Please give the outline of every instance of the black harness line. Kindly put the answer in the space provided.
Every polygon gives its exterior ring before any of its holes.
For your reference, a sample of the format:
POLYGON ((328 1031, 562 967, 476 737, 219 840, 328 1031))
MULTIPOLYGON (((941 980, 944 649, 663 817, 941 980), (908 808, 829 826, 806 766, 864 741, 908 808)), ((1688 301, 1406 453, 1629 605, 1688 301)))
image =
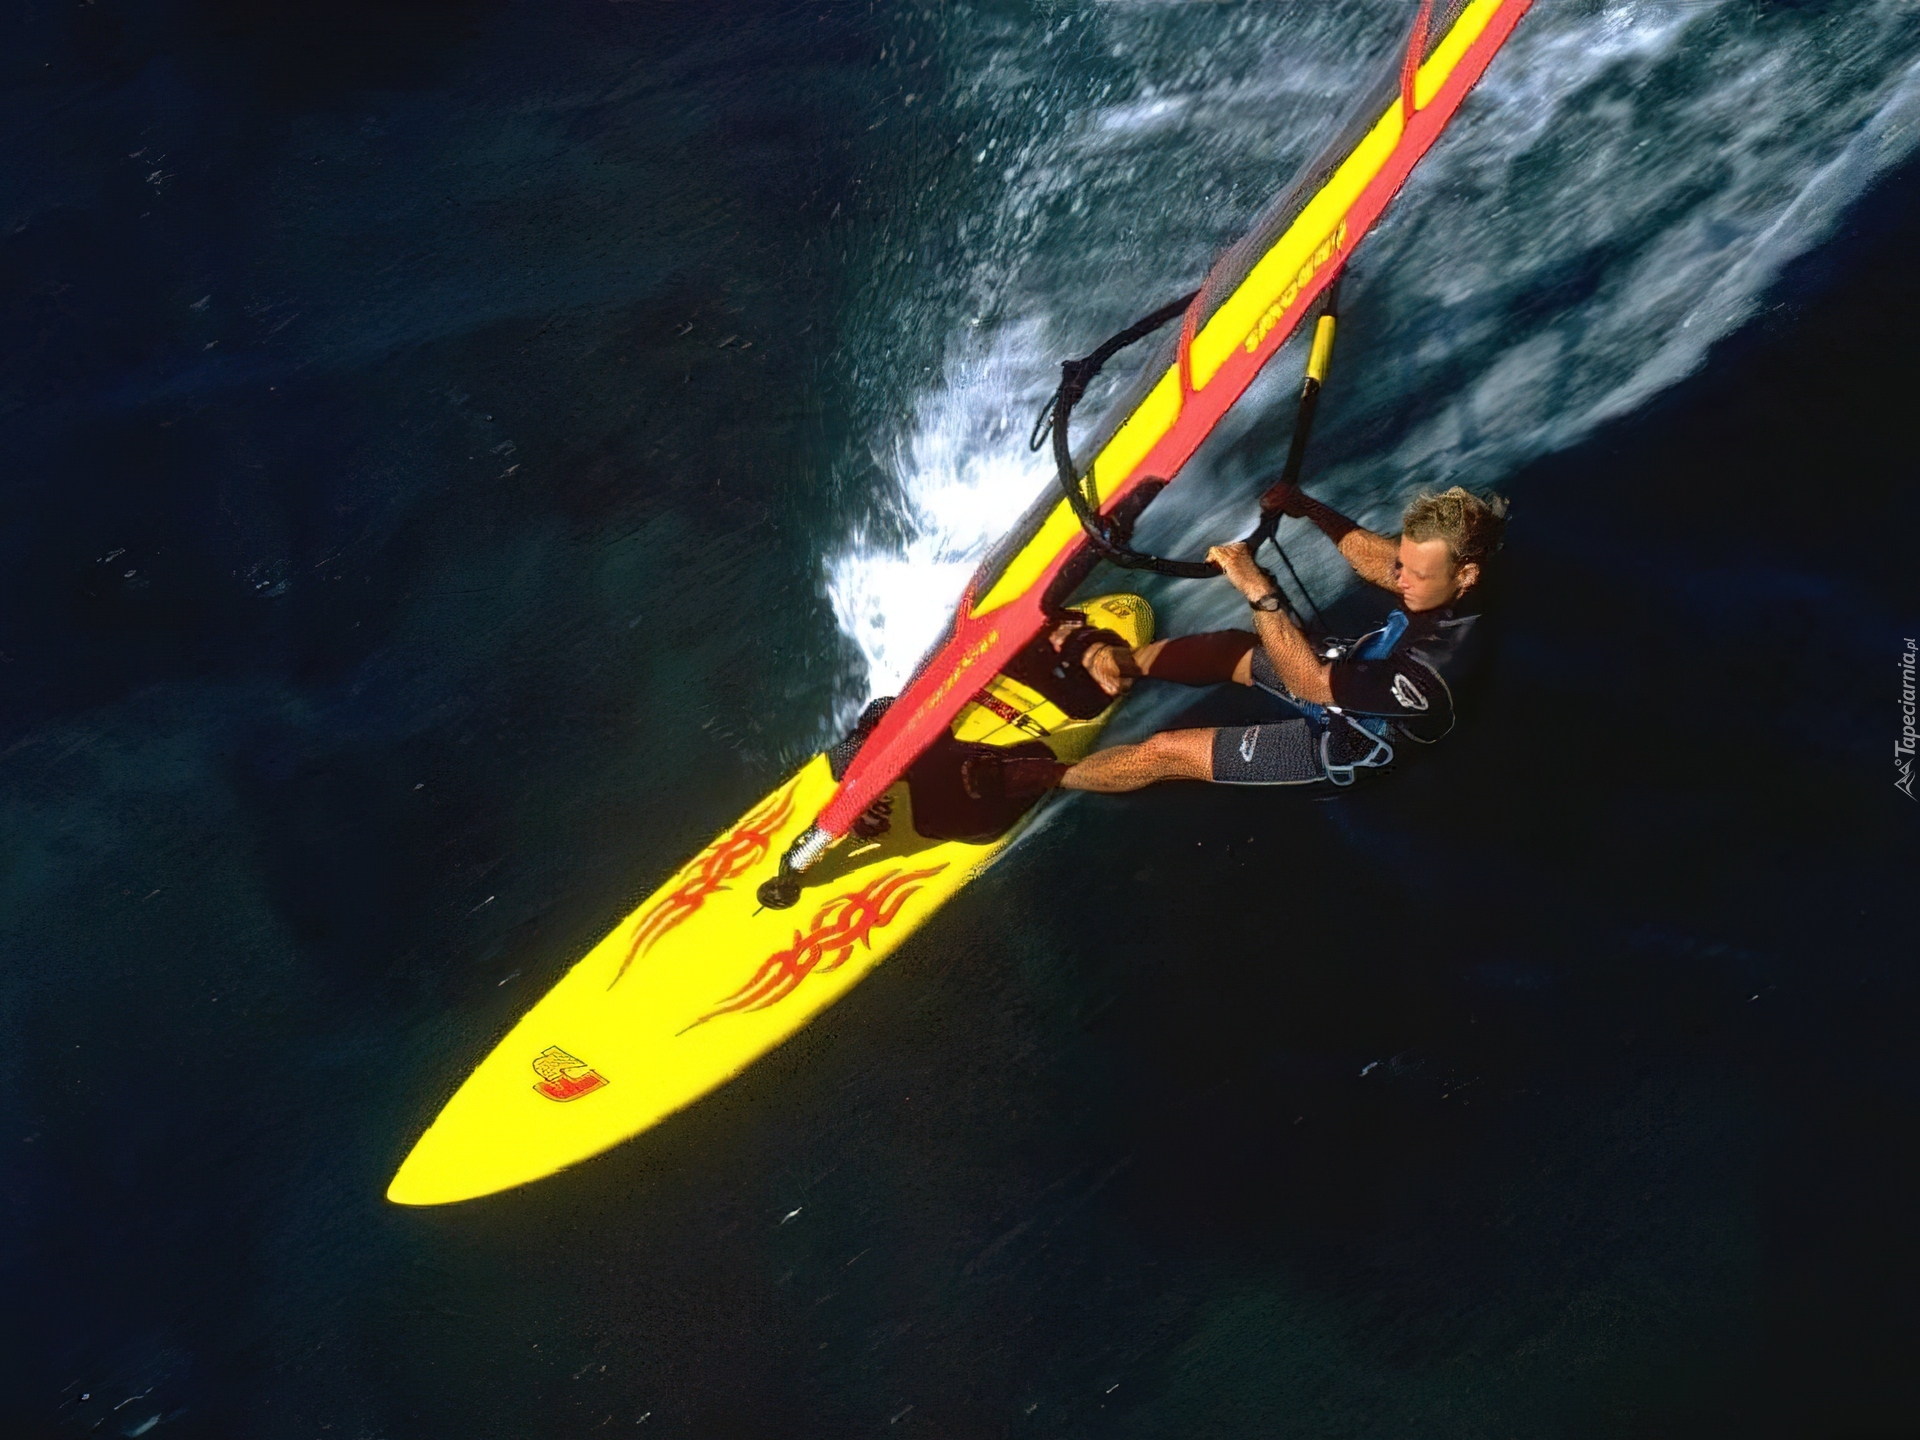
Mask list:
MULTIPOLYGON (((1091 493, 1092 470, 1084 478, 1077 473, 1070 451, 1070 418, 1088 386, 1114 355, 1187 313, 1201 292, 1196 291, 1167 304, 1108 339, 1086 356, 1061 362, 1061 384, 1043 404, 1029 435, 1029 449, 1037 452, 1051 438, 1057 480, 1097 555, 1117 566, 1180 578, 1200 579, 1218 576, 1221 570, 1214 562, 1170 559, 1137 551, 1126 540, 1132 525, 1117 526, 1100 512, 1097 492, 1091 493)), ((1262 495, 1260 521, 1245 540, 1252 552, 1270 541, 1323 632, 1326 626, 1321 611, 1276 535, 1283 515, 1278 502, 1285 489, 1298 483, 1330 352, 1339 286, 1338 278, 1329 289, 1301 391, 1288 456, 1279 479, 1262 495)), ((1297 622, 1301 619, 1283 588, 1282 595, 1297 622)))
POLYGON ((1097 493, 1090 498, 1072 460, 1069 437, 1070 416, 1091 382, 1114 355, 1186 313, 1201 292, 1197 290, 1166 305, 1108 339, 1087 356, 1061 362, 1062 381, 1042 407, 1029 437, 1029 450, 1038 452, 1050 431, 1057 477, 1095 552, 1121 568, 1146 570, 1178 578, 1210 578, 1220 572, 1212 563, 1173 560, 1138 552, 1120 538, 1099 511, 1097 493))

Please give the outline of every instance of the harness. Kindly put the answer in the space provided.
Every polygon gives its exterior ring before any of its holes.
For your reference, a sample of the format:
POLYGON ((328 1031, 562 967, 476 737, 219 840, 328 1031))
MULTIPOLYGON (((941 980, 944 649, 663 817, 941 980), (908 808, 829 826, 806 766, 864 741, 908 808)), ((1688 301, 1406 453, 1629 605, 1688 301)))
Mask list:
MULTIPOLYGON (((1325 705, 1289 697, 1317 732, 1320 760, 1327 779, 1336 786, 1351 786, 1357 770, 1391 765, 1394 754, 1385 717, 1352 715, 1337 705, 1325 705)), ((1349 657, 1360 660, 1385 659, 1411 624, 1405 612, 1396 608, 1382 627, 1351 642, 1332 642, 1322 657, 1331 660, 1349 657)))

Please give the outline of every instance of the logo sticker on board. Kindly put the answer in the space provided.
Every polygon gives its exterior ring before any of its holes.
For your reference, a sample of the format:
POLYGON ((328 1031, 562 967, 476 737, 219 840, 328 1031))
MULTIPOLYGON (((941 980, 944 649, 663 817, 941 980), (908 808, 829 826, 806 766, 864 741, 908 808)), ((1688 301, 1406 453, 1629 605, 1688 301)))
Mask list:
POLYGON ((556 1046, 550 1046, 532 1059, 532 1067, 541 1078, 533 1087, 539 1093, 552 1101, 565 1102, 582 1097, 608 1085, 609 1081, 583 1061, 556 1046))
POLYGON ((1395 699, 1405 708, 1422 711, 1429 709, 1429 703, 1424 694, 1409 681, 1404 674, 1396 674, 1391 687, 1395 699))

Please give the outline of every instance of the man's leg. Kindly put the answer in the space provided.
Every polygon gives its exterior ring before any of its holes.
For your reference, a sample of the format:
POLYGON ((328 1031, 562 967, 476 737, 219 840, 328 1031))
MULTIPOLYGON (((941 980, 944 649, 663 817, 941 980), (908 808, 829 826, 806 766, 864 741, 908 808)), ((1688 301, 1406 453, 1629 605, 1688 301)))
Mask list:
POLYGON ((1327 778, 1317 734, 1303 717, 1249 726, 1163 732, 1138 745, 1117 747, 1096 753, 1063 773, 1061 787, 1113 793, 1127 792, 1164 779, 1192 779, 1232 785, 1294 785, 1319 783, 1327 778))
MULTIPOLYGON (((1230 682, 1252 685, 1251 664, 1258 642, 1252 632, 1222 631, 1158 640, 1130 652, 1109 645, 1088 650, 1082 663, 1109 695, 1118 695, 1141 677, 1198 687, 1230 682)), ((1054 636, 1056 647, 1072 627, 1064 625, 1054 636)))
POLYGON ((1250 684, 1248 666, 1258 638, 1248 631, 1220 631, 1158 640, 1133 652, 1133 664, 1141 676, 1192 686, 1205 686, 1232 681, 1250 684))
MULTIPOLYGON (((1101 750, 1073 767, 1041 757, 967 761, 962 768, 962 785, 974 799, 1034 796, 1056 786, 1102 793, 1126 793, 1169 778, 1244 783, 1238 771, 1246 767, 1233 757, 1234 776, 1216 776, 1217 732, 1211 728, 1161 732, 1140 743, 1101 750)), ((1221 631, 1157 641, 1131 652, 1108 645, 1089 650, 1082 661, 1109 694, 1117 694, 1142 676, 1198 687, 1224 683, 1252 684, 1251 663, 1259 641, 1248 631, 1221 631)), ((1073 627, 1069 624, 1054 632, 1056 649, 1073 627)))
POLYGON ((1158 733, 1137 744, 1116 746, 1098 752, 1066 770, 1059 780, 1061 788, 1107 793, 1125 793, 1168 779, 1212 780, 1213 729, 1194 729, 1158 733))

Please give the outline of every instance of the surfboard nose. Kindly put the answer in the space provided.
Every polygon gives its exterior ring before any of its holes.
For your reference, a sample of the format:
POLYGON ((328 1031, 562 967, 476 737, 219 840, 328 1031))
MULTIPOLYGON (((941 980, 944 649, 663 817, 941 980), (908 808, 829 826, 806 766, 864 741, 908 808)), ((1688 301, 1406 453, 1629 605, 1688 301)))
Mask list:
POLYGON ((397 1171, 386 1192, 386 1200, 397 1204, 412 1206, 431 1206, 473 1197, 448 1185, 448 1177, 432 1164, 423 1146, 416 1146, 397 1171))
POLYGON ((454 1095, 402 1163, 385 1193, 392 1203, 415 1206, 441 1205, 480 1197, 545 1177, 602 1151, 631 1133, 635 1118, 645 1118, 653 1086, 634 1084, 629 1076, 618 1086, 581 1052, 596 1057, 612 1051, 611 1042, 590 1033, 571 1048, 541 1042, 549 1033, 571 1028, 535 1010, 531 1029, 524 1021, 454 1095))
POLYGON ((472 1199, 513 1187, 542 1172, 527 1173, 524 1168, 500 1163, 506 1157, 477 1143, 479 1132, 458 1123, 460 1117, 443 1115, 408 1154, 391 1181, 385 1197, 393 1203, 410 1206, 436 1206, 472 1199))

